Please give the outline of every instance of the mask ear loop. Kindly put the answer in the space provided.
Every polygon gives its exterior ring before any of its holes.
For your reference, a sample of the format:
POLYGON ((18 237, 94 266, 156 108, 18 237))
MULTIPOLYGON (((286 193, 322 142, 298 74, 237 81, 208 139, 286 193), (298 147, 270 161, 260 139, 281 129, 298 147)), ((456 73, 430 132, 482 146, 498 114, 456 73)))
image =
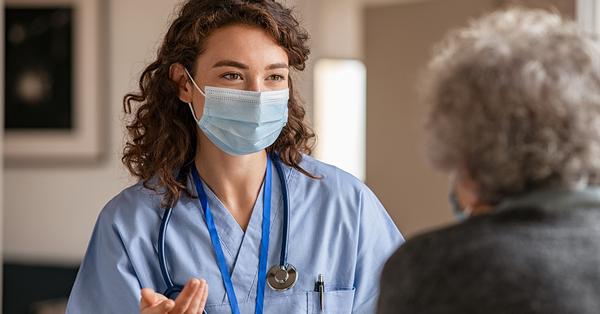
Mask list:
MULTIPOLYGON (((184 70, 187 75, 189 79, 197 90, 206 98, 206 94, 200 88, 196 83, 195 81, 187 69, 187 68, 184 67, 184 70)), ((193 108, 193 106, 191 102, 189 102, 187 103, 190 109, 194 119, 198 124, 200 120, 201 119, 198 119, 193 108)))
POLYGON ((187 103, 194 119, 197 122, 195 123, 199 123, 200 120, 197 118, 195 113, 191 102, 189 102, 187 103))
MULTIPOLYGON (((464 207, 459 203, 457 198, 454 200, 457 202, 458 208, 457 208, 465 217, 469 217, 472 215, 473 211, 471 207, 469 206, 464 207)), ((453 172, 453 173, 450 174, 450 178, 452 189, 456 189, 457 174, 453 172)), ((453 192, 456 196, 456 192, 453 192)))

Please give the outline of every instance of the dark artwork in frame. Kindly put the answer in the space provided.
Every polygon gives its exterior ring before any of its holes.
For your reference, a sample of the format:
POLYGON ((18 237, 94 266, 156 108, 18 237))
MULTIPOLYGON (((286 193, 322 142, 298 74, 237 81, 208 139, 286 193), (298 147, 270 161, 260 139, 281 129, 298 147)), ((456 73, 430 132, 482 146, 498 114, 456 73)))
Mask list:
POLYGON ((41 8, 6 6, 5 14, 5 130, 58 130, 67 131, 72 130, 74 125, 73 106, 73 9, 67 6, 47 7, 41 8))

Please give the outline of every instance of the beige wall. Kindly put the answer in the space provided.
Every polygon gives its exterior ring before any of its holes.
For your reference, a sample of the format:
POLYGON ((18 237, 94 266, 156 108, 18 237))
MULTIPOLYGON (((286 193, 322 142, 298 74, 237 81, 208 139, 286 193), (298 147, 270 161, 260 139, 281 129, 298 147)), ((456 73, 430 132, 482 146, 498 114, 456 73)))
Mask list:
POLYGON ((422 124, 427 110, 419 104, 416 90, 418 73, 427 61, 431 45, 440 39, 448 29, 464 24, 468 17, 477 15, 489 8, 489 1, 473 0, 453 0, 371 7, 366 10, 366 63, 368 71, 367 88, 367 182, 378 195, 403 233, 409 235, 427 228, 451 221, 452 217, 447 205, 446 196, 448 190, 446 178, 442 175, 434 173, 425 161, 423 142, 424 138, 422 124))
POLYGON ((394 3, 405 3, 416 2, 424 0, 282 0, 295 8, 300 18, 302 24, 306 27, 310 34, 311 55, 307 63, 307 67, 299 79, 301 94, 307 105, 307 119, 312 122, 312 108, 313 92, 312 79, 314 74, 313 69, 315 62, 321 58, 346 58, 363 60, 364 54, 364 18, 363 9, 369 5, 382 5, 394 3))

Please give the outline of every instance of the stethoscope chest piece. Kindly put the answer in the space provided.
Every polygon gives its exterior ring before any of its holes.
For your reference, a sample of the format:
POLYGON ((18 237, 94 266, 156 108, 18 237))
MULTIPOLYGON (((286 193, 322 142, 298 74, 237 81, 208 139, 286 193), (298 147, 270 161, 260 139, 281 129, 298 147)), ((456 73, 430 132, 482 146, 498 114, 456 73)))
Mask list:
POLYGON ((267 282, 270 288, 276 291, 284 291, 289 289, 295 285, 297 281, 298 277, 298 273, 294 266, 289 264, 285 265, 276 265, 270 268, 267 275, 267 282))

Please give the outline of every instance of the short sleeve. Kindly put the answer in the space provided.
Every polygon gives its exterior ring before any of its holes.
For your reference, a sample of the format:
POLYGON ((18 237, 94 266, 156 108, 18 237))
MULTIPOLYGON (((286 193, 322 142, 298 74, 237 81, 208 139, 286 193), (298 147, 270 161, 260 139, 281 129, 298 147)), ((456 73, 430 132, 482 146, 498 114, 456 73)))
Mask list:
POLYGON ((139 313, 140 285, 118 230, 115 225, 111 209, 104 208, 97 221, 86 253, 69 298, 66 314, 95 313, 139 313))
POLYGON ((362 193, 360 205, 360 214, 358 242, 357 262, 355 274, 355 283, 356 291, 353 309, 353 313, 375 313, 377 305, 377 301, 379 293, 379 281, 383 266, 392 253, 404 242, 403 237, 383 206, 373 193, 372 191, 365 187, 362 193))

